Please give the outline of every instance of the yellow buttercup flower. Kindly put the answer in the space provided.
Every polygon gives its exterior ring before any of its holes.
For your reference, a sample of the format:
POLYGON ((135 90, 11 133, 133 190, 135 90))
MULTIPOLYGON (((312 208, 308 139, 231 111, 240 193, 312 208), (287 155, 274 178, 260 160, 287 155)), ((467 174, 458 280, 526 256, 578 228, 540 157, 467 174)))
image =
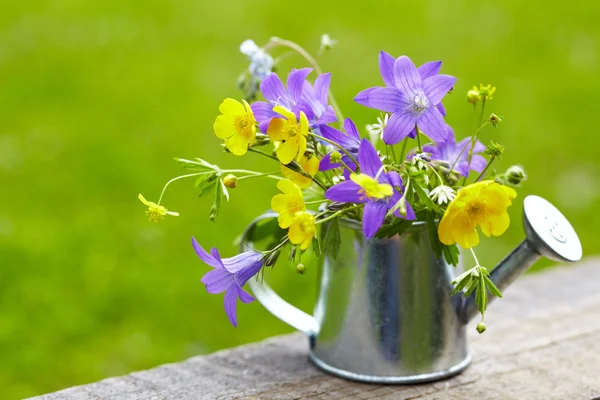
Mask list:
POLYGON ((179 216, 179 213, 167 210, 164 206, 157 205, 156 203, 146 200, 142 194, 139 194, 138 197, 141 202, 149 208, 146 212, 148 216, 150 221, 158 222, 159 219, 164 219, 165 214, 166 215, 179 216))
POLYGON ((315 236, 316 232, 315 220, 314 216, 305 211, 300 211, 295 214, 291 225, 288 232, 288 237, 293 244, 300 245, 300 250, 306 250, 309 246, 315 236))
POLYGON ((446 245, 457 243, 464 248, 470 248, 479 244, 479 236, 476 229, 477 224, 486 236, 499 236, 503 234, 510 224, 510 220, 507 209, 517 195, 514 189, 500 184, 492 180, 486 180, 469 185, 459 191, 456 197, 449 205, 438 227, 439 240, 446 245))
POLYGON ((248 150, 248 146, 254 143, 256 136, 256 121, 250 106, 244 99, 243 104, 231 98, 226 98, 219 107, 219 111, 223 114, 217 117, 213 126, 216 136, 221 139, 225 140, 225 146, 232 154, 240 156, 245 154, 248 150))
POLYGON ((270 123, 267 130, 267 134, 273 141, 280 142, 276 149, 276 155, 282 164, 287 164, 296 158, 299 162, 306 150, 307 139, 309 130, 309 124, 306 115, 302 112, 300 112, 299 122, 294 113, 282 106, 276 106, 272 110, 286 118, 273 118, 270 123))
POLYGON ((273 197, 271 201, 271 208, 280 215, 278 217, 279 226, 284 229, 288 228, 292 224, 294 217, 297 212, 305 211, 306 208, 301 189, 295 185, 292 181, 286 179, 284 180, 280 180, 277 185, 278 189, 284 193, 282 194, 278 194, 273 197))
POLYGON ((382 184, 372 177, 368 175, 364 174, 356 174, 354 173, 350 175, 350 179, 361 187, 359 191, 361 198, 368 199, 381 199, 392 196, 393 192, 392 186, 388 184, 382 184))
MULTIPOLYGON (((312 179, 294 171, 282 164, 281 167, 281 172, 284 177, 290 180, 302 189, 310 187, 312 184, 312 179)), ((303 156, 298 162, 299 164, 306 173, 312 177, 314 177, 318 171, 320 162, 318 158, 314 156, 310 158, 305 157, 307 156, 303 156)))

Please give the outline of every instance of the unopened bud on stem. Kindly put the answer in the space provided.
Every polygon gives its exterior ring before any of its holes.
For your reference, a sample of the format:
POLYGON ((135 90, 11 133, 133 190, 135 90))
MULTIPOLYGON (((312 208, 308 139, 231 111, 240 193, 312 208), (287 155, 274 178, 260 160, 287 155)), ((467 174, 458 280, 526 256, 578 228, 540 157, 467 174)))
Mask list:
POLYGON ((232 189, 236 188, 237 186, 238 179, 235 175, 231 174, 227 174, 223 179, 223 182, 226 187, 232 189))

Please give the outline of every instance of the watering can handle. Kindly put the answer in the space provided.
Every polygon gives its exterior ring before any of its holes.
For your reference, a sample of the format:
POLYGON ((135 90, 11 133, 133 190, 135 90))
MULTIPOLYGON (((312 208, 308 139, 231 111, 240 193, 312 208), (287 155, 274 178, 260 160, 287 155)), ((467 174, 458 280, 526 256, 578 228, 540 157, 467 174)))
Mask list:
MULTIPOLYGON (((248 284, 256 298, 268 311, 281 320, 286 323, 309 336, 314 336, 318 331, 318 324, 314 317, 304 312, 285 301, 263 280, 255 279, 249 279, 248 284)), ((249 226, 244 231, 240 245, 240 252, 248 251, 253 246, 253 241, 251 235, 256 224, 266 219, 277 218, 278 214, 271 212, 266 212, 251 222, 249 226)))

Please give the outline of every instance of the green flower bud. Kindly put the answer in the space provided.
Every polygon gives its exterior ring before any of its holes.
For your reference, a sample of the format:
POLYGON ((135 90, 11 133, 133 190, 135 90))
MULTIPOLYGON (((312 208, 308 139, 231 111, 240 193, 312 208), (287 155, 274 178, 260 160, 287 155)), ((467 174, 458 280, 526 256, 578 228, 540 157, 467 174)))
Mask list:
POLYGON ((503 118, 496 115, 497 114, 492 113, 489 117, 489 123, 490 121, 494 128, 495 127, 501 122, 502 122, 503 118))
POLYGON ((223 182, 226 187, 232 189, 236 188, 237 186, 238 179, 235 175, 231 174, 227 174, 223 179, 223 182))
POLYGON ((301 263, 299 263, 296 268, 298 274, 303 275, 305 273, 306 269, 305 265, 301 263))
POLYGON ((500 159, 504 151, 504 146, 501 145, 492 141, 491 141, 484 152, 486 154, 500 159))
POLYGON ((472 104, 474 104, 478 102, 479 98, 479 93, 474 86, 474 89, 468 91, 467 94, 467 101, 472 104))
POLYGON ((510 184, 516 186, 520 185, 521 182, 527 179, 527 176, 523 168, 519 165, 515 165, 507 169, 505 176, 506 181, 510 184))
POLYGON ((280 249, 276 251, 272 252, 266 257, 264 266, 271 266, 275 265, 281 253, 280 249))
POLYGON ((339 163, 342 161, 342 157, 340 153, 337 151, 333 151, 330 155, 330 159, 332 163, 339 163))
POLYGON ((482 322, 481 322, 477 325, 476 329, 479 334, 481 334, 486 331, 486 325, 482 322))

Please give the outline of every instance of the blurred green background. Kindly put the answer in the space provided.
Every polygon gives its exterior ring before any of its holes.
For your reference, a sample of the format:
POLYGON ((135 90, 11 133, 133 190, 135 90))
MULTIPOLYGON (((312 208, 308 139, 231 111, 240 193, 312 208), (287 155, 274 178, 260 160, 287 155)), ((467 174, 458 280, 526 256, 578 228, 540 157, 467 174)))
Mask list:
MULTIPOLYGON (((506 118, 498 129, 487 128, 482 137, 486 144, 492 138, 506 146, 506 157, 496 166, 501 169, 520 162, 530 175, 510 213, 514 222, 503 238, 483 242, 479 255, 490 267, 521 240, 521 199, 530 192, 544 196, 563 210, 580 234, 586 255, 600 251, 595 237, 600 220, 598 140, 594 118, 600 96, 598 2, 560 3, 509 1, 492 4, 465 1, 345 3, 312 0, 288 4, 271 0, 171 1, 32 1, 3 3, 0 22, 0 397, 9 399, 30 396, 133 371, 290 331, 256 303, 239 307, 239 328, 233 328, 224 315, 222 295, 208 296, 199 280, 208 269, 193 253, 189 240, 193 234, 205 247, 218 246, 225 257, 236 253, 232 241, 253 217, 267 209, 275 188, 273 181, 248 180, 234 191, 217 224, 206 219, 212 198, 198 199, 191 180, 176 182, 162 202, 182 215, 156 224, 147 221, 138 193, 156 201, 165 181, 184 172, 171 157, 202 157, 218 164, 267 171, 274 167, 253 153, 241 159, 222 153, 211 129, 219 104, 226 97, 240 97, 235 80, 248 64, 237 48, 248 37, 262 45, 273 35, 293 40, 315 52, 323 32, 340 41, 336 48, 319 59, 324 70, 333 72, 332 88, 345 114, 353 117, 359 126, 374 122, 377 112, 351 102, 360 89, 380 84, 377 56, 381 48, 396 56, 407 54, 417 63, 443 58, 443 72, 459 77, 454 93, 445 99, 449 122, 461 137, 470 134, 472 111, 463 96, 472 84, 493 83, 498 89, 489 109, 506 118)), ((302 277, 285 263, 267 276, 294 303, 310 310, 315 283, 313 267, 302 277)), ((280 71, 307 65, 298 57, 287 58, 280 71)), ((486 321, 493 330, 493 306, 486 321)))

